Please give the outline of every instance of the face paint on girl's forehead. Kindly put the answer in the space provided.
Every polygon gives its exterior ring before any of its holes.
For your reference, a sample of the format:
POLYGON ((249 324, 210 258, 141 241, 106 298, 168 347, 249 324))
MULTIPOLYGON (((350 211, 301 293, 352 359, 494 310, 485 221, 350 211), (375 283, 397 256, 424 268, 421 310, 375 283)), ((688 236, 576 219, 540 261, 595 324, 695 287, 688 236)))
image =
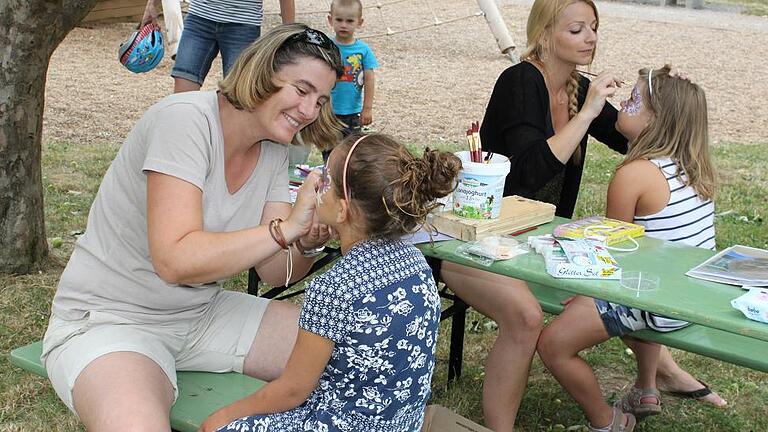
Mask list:
POLYGON ((621 110, 623 112, 630 116, 633 116, 639 113, 643 105, 643 100, 642 95, 637 85, 635 85, 632 90, 630 98, 624 104, 621 110))
POLYGON ((318 205, 322 204, 322 196, 330 189, 331 185, 331 179, 330 174, 326 165, 322 169, 320 180, 318 183, 316 194, 317 203, 318 205))
POLYGON ((330 174, 326 166, 323 166, 321 173, 320 181, 318 184, 318 193, 323 194, 329 190, 331 185, 331 181, 330 174))

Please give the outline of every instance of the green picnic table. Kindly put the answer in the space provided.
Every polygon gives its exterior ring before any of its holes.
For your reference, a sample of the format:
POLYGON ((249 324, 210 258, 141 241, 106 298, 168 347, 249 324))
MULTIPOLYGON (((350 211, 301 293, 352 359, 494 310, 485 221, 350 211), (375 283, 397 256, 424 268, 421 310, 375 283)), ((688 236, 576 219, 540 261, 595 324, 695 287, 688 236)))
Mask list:
MULTIPOLYGON (((546 312, 558 313, 563 309, 559 301, 577 294, 619 303, 694 323, 689 327, 669 333, 647 331, 637 332, 638 337, 762 371, 768 373, 768 325, 747 319, 742 313, 731 307, 730 301, 745 292, 738 287, 696 279, 684 275, 687 271, 714 255, 713 251, 647 237, 638 238, 639 250, 632 252, 611 252, 623 271, 640 271, 657 276, 660 282, 657 290, 639 292, 622 287, 618 280, 596 280, 555 278, 546 273, 543 256, 530 252, 505 261, 498 261, 488 267, 458 255, 455 250, 464 242, 453 240, 418 246, 428 258, 458 263, 527 281, 546 312)), ((520 236, 520 241, 526 241, 529 236, 550 234, 557 225, 568 222, 568 218, 556 218, 551 222, 520 236)))

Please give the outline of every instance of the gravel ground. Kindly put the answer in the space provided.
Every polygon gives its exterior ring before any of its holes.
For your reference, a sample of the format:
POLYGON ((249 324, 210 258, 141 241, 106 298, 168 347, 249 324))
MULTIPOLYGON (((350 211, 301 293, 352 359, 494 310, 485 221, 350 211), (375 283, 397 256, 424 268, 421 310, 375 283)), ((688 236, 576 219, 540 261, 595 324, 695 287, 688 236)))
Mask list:
MULTIPOLYGON (((374 107, 374 129, 391 134, 408 142, 433 145, 443 142, 462 142, 464 131, 471 121, 481 119, 495 79, 511 62, 501 54, 474 0, 380 0, 382 6, 365 9, 365 26, 359 35, 370 44, 380 61, 374 107), (427 28, 398 34, 403 30, 423 26, 427 28), (431 25, 436 20, 444 22, 456 20, 439 26, 431 25), (389 30, 396 34, 376 37, 389 30)), ((768 54, 768 19, 714 10, 695 10, 628 3, 598 2, 601 18, 599 50, 591 70, 612 69, 627 81, 633 81, 640 67, 661 65, 668 62, 678 65, 706 90, 709 103, 712 142, 768 143, 768 110, 766 84, 757 77, 764 76, 768 54)), ((148 106, 172 91, 171 60, 166 57, 158 68, 146 74, 132 75, 116 61, 118 43, 132 31, 132 24, 122 23, 74 29, 55 52, 48 73, 44 130, 44 140, 64 140, 76 143, 108 142, 117 145, 148 106)), ((514 40, 521 48, 525 41, 524 27, 531 0, 502 0, 498 4, 514 40)), ((328 6, 325 0, 296 0, 299 20, 321 29, 328 29, 323 11, 328 6)), ((278 0, 266 0, 265 29, 277 24, 278 0)), ((216 61, 203 89, 212 89, 221 76, 220 62, 216 61)), ((625 90, 612 102, 617 103, 629 90, 625 90)))

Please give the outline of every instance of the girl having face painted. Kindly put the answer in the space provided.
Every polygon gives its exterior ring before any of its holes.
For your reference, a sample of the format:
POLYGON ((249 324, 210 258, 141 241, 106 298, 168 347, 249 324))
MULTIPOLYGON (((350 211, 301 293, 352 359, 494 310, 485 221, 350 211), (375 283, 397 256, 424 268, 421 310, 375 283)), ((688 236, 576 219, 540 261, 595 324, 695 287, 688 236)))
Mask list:
POLYGON ((385 135, 351 135, 331 152, 327 166, 316 185, 318 197, 317 217, 338 233, 343 257, 327 272, 317 277, 308 285, 299 320, 299 332, 295 347, 282 375, 254 394, 221 411, 221 418, 236 419, 222 430, 302 431, 306 430, 387 432, 420 430, 426 402, 429 398, 440 312, 440 300, 430 268, 419 250, 399 238, 424 224, 427 214, 437 206, 434 200, 451 193, 461 166, 460 160, 453 154, 426 150, 422 158, 414 158, 406 148, 385 135), (290 400, 283 401, 282 412, 275 412, 270 399, 282 385, 295 389, 290 400))
MULTIPOLYGON (((715 174, 710 161, 709 152, 706 99, 700 86, 678 76, 671 76, 669 65, 656 69, 642 69, 630 98, 622 103, 616 127, 629 140, 630 149, 625 160, 620 163, 609 186, 606 216, 643 225, 647 236, 654 237, 710 249, 715 247, 713 194, 715 186, 715 174)), ((660 348, 658 344, 637 340, 633 347, 638 365, 637 382, 614 409, 605 402, 593 371, 578 353, 615 336, 624 337, 643 329, 665 332, 684 328, 688 323, 617 304, 581 296, 570 302, 563 313, 543 331, 539 340, 538 351, 545 365, 584 410, 593 431, 631 431, 637 419, 661 413, 661 398, 656 386, 656 373, 660 348)))

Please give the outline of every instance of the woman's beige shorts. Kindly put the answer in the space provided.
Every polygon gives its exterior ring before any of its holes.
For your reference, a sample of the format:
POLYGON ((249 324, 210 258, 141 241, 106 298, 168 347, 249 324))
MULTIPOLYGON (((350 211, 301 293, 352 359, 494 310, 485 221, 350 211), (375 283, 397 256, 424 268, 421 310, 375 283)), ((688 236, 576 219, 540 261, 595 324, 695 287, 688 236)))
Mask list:
POLYGON ((108 353, 124 351, 140 353, 151 359, 161 367, 174 388, 174 399, 177 395, 176 370, 219 372, 242 372, 245 358, 256 335, 266 308, 270 300, 238 292, 222 291, 217 295, 201 318, 193 322, 188 320, 176 321, 170 315, 168 321, 161 324, 150 324, 135 322, 107 312, 91 311, 82 319, 71 322, 52 315, 44 339, 42 360, 56 393, 69 409, 75 413, 72 392, 75 380, 87 365, 97 358, 108 353))

